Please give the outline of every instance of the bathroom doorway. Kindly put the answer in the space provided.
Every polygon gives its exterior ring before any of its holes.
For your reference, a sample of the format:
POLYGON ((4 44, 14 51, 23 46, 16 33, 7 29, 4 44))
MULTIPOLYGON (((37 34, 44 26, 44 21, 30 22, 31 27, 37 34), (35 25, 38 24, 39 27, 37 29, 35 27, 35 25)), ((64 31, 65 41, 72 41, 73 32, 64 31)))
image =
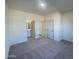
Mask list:
POLYGON ((27 37, 30 38, 35 38, 35 22, 32 20, 28 20, 26 21, 27 33, 27 37))

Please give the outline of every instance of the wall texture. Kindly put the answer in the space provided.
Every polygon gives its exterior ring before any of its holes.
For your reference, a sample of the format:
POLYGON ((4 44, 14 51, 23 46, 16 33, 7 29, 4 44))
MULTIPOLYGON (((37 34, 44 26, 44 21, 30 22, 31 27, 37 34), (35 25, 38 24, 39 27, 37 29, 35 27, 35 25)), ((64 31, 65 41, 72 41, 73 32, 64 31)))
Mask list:
POLYGON ((64 12, 62 15, 62 24, 61 22, 62 28, 62 39, 70 41, 73 41, 73 11, 67 11, 69 12, 64 12))

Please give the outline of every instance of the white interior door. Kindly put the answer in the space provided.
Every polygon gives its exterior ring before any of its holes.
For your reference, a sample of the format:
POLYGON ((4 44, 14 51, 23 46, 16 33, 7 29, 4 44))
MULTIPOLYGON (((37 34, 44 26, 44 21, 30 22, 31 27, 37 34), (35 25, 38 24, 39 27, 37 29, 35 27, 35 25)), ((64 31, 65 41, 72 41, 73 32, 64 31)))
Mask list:
POLYGON ((46 23, 46 28, 45 33, 46 31, 46 37, 50 39, 54 39, 54 22, 51 18, 50 20, 47 20, 46 23))

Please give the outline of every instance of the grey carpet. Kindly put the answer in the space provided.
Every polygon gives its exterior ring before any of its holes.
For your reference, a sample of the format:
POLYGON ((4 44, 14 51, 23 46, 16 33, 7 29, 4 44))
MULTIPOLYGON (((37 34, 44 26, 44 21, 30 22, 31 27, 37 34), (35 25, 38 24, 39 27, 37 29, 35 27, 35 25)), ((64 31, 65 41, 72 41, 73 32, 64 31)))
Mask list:
POLYGON ((7 59, 73 59, 73 44, 68 42, 67 43, 59 42, 52 40, 44 38, 39 39, 29 38, 27 42, 25 42, 11 46, 9 53, 9 56, 11 55, 15 55, 11 57, 7 57, 9 58, 7 59))

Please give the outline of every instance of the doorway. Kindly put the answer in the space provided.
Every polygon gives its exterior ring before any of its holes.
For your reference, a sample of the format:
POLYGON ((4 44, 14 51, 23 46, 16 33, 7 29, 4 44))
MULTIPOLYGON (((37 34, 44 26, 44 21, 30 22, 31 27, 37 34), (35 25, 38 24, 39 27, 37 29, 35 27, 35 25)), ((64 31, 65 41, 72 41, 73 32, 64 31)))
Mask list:
POLYGON ((35 38, 35 22, 32 20, 28 20, 26 21, 27 33, 27 37, 30 38, 35 38))

